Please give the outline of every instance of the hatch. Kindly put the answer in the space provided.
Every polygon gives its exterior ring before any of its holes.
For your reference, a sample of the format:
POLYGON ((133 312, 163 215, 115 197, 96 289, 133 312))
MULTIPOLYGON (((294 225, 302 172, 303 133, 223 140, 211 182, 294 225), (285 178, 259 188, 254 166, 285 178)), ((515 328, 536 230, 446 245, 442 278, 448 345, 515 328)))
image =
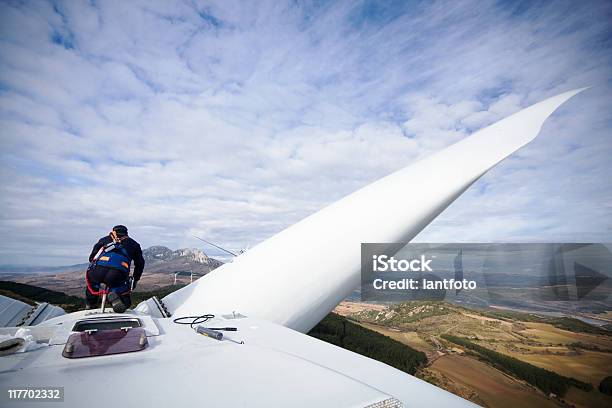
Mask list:
POLYGON ((72 329, 73 332, 81 332, 92 331, 107 330, 133 328, 138 328, 142 326, 141 321, 137 318, 116 318, 113 317, 109 318, 103 318, 85 319, 77 321, 74 325, 72 329))
POLYGON ((72 334, 68 339, 62 353, 64 357, 72 359, 99 356, 126 353, 141 351, 147 347, 148 343, 144 328, 124 328, 122 329, 92 330, 72 334))

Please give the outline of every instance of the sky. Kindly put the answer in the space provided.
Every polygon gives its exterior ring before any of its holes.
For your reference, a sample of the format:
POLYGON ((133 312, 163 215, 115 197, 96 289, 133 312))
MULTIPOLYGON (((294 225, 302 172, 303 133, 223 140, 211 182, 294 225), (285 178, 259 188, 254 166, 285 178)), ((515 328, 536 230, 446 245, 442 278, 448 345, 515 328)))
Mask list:
POLYGON ((220 254, 191 236, 196 235, 233 250, 250 247, 342 197, 531 104, 571 89, 592 86, 562 106, 546 123, 537 139, 489 172, 415 238, 421 242, 612 242, 612 3, 604 1, 451 1, 447 2, 351 1, 163 2, 85 1, 0 1, 0 265, 60 265, 86 262, 91 246, 115 224, 125 224, 141 246, 201 247, 211 256, 220 254))

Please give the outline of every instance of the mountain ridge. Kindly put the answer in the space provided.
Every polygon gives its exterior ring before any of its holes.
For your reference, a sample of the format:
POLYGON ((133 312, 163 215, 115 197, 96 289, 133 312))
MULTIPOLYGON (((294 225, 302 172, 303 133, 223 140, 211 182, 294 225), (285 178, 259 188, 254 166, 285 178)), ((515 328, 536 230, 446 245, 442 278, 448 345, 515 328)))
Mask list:
MULTIPOLYGON (((221 266, 223 262, 207 256, 202 250, 190 248, 184 248, 173 250, 161 245, 156 245, 143 250, 143 256, 145 260, 144 272, 138 286, 142 290, 148 291, 175 284, 185 284, 200 277, 221 266), (174 275, 178 272, 182 272, 176 281, 174 275)), ((39 268, 35 271, 29 272, 21 270, 15 271, 0 270, 0 280, 12 281, 20 283, 43 287, 48 289, 67 293, 71 295, 82 296, 84 289, 85 272, 88 264, 66 266, 66 268, 59 267, 39 268)))
MULTIPOLYGON (((210 257, 202 250, 195 248, 181 248, 174 250, 162 245, 154 245, 147 248, 143 249, 143 256, 145 260, 145 268, 165 262, 180 261, 187 263, 191 262, 197 265, 206 265, 210 266, 210 270, 215 269, 224 263, 220 260, 210 257)), ((0 265, 0 275, 10 275, 17 274, 21 275, 40 274, 54 274, 66 272, 79 271, 87 268, 88 263, 75 264, 55 266, 6 265, 0 265)))
POLYGON ((223 262, 211 257, 207 256, 204 251, 194 248, 181 248, 176 250, 172 250, 165 246, 157 245, 143 250, 143 256, 145 260, 145 270, 151 273, 155 273, 161 270, 164 272, 173 272, 188 271, 199 274, 203 274, 207 273, 223 264, 223 262))

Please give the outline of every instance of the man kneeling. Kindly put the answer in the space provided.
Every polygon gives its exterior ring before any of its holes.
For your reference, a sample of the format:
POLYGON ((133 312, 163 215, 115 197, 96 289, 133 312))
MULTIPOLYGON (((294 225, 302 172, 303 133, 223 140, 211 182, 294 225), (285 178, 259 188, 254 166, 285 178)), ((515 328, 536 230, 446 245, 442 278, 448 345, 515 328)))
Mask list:
POLYGON ((145 262, 140 245, 133 239, 129 237, 127 228, 122 225, 116 225, 109 235, 101 238, 94 246, 89 258, 90 265, 86 273, 86 309, 96 308, 99 300, 98 294, 101 288, 101 284, 105 284, 108 291, 107 299, 116 313, 124 313, 131 305, 130 293, 135 287, 143 272, 145 262), (134 263, 133 282, 130 282, 129 272, 132 260, 134 263))

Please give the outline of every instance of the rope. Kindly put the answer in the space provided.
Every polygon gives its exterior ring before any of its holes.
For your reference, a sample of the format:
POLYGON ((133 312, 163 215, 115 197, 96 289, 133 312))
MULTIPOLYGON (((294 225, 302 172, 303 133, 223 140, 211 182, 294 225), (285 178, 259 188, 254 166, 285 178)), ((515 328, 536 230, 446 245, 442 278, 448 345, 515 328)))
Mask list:
POLYGON ((87 288, 92 295, 96 296, 100 296, 106 294, 107 294, 111 291, 108 289, 101 289, 96 291, 94 290, 93 289, 89 281, 88 277, 88 273, 86 271, 86 277, 85 275, 87 288))

